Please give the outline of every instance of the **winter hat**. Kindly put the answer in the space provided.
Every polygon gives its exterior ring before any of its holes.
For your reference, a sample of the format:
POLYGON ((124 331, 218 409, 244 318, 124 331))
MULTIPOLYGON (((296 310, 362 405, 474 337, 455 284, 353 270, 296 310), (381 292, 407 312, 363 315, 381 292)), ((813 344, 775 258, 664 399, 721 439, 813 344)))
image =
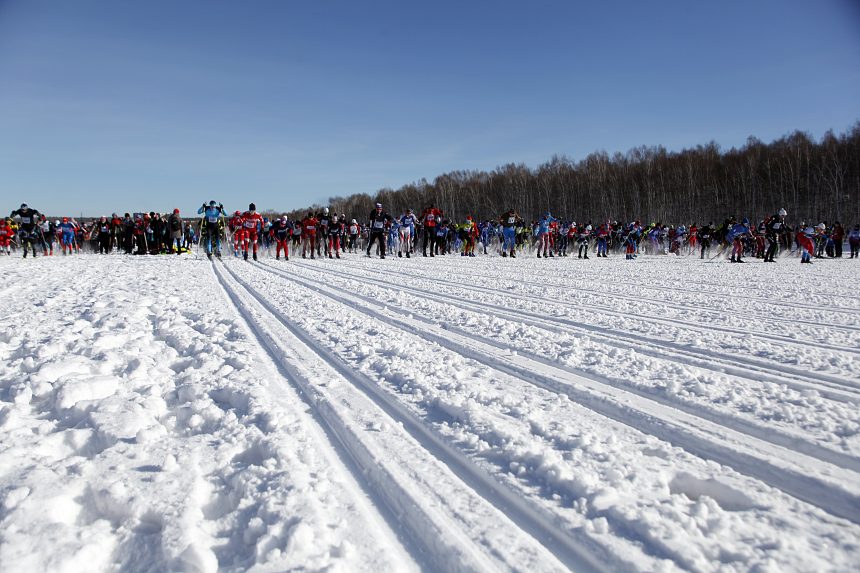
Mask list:
POLYGON ((249 206, 249 211, 253 211, 252 212, 256 211, 256 207, 254 203, 250 203, 249 206))

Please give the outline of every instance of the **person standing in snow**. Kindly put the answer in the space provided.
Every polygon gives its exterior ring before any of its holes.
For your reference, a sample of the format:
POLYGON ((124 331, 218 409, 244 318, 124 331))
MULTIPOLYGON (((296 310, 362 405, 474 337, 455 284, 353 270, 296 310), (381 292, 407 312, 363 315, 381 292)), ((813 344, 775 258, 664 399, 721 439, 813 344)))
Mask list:
POLYGON ((833 243, 834 253, 834 258, 842 258, 843 242, 844 242, 845 234, 844 228, 840 222, 836 220, 831 233, 831 239, 833 243))
POLYGON ((180 212, 178 208, 175 208, 169 217, 167 223, 167 229, 169 234, 170 244, 170 250, 176 252, 176 254, 181 254, 182 250, 183 236, 183 222, 180 216, 180 212))

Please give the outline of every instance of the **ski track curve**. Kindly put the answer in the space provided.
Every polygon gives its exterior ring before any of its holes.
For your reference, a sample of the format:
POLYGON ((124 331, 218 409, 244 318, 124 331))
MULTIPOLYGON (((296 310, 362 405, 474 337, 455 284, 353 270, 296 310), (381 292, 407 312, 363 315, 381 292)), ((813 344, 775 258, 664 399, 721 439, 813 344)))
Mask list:
MULTIPOLYGON (((797 498, 838 516, 860 524, 860 477, 853 472, 832 466, 814 476, 808 475, 808 468, 816 464, 806 461, 805 455, 792 451, 783 451, 778 459, 773 457, 773 451, 781 448, 734 431, 655 403, 645 409, 641 403, 629 407, 631 393, 552 367, 553 375, 535 374, 537 364, 523 365, 521 361, 534 362, 519 356, 500 356, 499 348, 472 340, 456 341, 457 336, 450 331, 425 324, 419 335, 495 369, 514 375, 551 391, 564 393, 573 400, 609 418, 632 426, 646 433, 657 436, 705 459, 711 459, 764 482, 797 498), (566 385, 557 380, 570 380, 566 385)), ((318 284, 286 270, 278 271, 262 265, 254 265, 270 273, 287 277, 295 283, 322 294, 326 297, 398 328, 410 331, 407 319, 392 315, 384 305, 347 293, 336 291, 327 285, 318 284), (372 309, 370 305, 383 307, 380 311, 372 309)))

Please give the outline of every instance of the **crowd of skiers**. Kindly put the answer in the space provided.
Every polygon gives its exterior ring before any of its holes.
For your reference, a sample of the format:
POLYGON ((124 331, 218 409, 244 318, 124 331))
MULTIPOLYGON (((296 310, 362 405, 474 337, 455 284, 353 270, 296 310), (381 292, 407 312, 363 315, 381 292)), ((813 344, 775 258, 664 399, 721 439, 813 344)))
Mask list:
POLYGON ((34 258, 40 253, 46 256, 54 255, 55 245, 58 253, 69 255, 82 252, 90 247, 95 252, 108 253, 118 250, 128 253, 149 254, 187 252, 195 242, 195 226, 186 224, 176 208, 172 213, 163 215, 157 212, 128 214, 121 217, 114 213, 109 217, 103 216, 98 219, 83 223, 69 217, 51 220, 45 215, 23 203, 20 208, 12 212, 8 219, 0 219, 0 251, 10 255, 13 247, 22 249, 25 259, 30 252, 34 258))
POLYGON ((165 215, 156 212, 106 216, 82 225, 69 217, 53 220, 24 204, 0 222, 0 251, 10 255, 13 245, 25 253, 52 255, 55 247, 64 254, 80 253, 89 243, 95 252, 109 253, 115 250, 139 254, 183 253, 201 247, 209 257, 220 257, 224 245, 236 256, 257 259, 259 248, 269 252, 274 248, 275 258, 289 260, 290 250, 304 258, 340 258, 342 253, 364 252, 369 257, 372 251, 381 258, 392 253, 408 258, 419 252, 428 257, 458 253, 462 256, 497 253, 506 258, 533 253, 540 258, 576 256, 587 260, 591 248, 598 258, 621 252, 630 260, 640 254, 695 255, 702 259, 728 255, 731 262, 742 263, 747 256, 773 263, 780 252, 800 253, 802 263, 811 263, 813 258, 842 256, 843 244, 847 238, 851 259, 860 256, 860 224, 847 232, 840 223, 808 225, 805 221, 795 228, 788 225, 784 208, 754 225, 746 217, 738 221, 731 217, 719 224, 665 225, 661 223, 577 222, 554 217, 548 211, 535 221, 528 222, 513 209, 495 219, 479 222, 469 216, 459 223, 446 217, 442 211, 430 204, 418 214, 409 209, 394 217, 378 203, 362 221, 324 209, 294 221, 281 216, 270 220, 258 213, 253 202, 246 211, 226 212, 222 204, 210 200, 198 209, 199 218, 182 219, 178 208, 165 215))

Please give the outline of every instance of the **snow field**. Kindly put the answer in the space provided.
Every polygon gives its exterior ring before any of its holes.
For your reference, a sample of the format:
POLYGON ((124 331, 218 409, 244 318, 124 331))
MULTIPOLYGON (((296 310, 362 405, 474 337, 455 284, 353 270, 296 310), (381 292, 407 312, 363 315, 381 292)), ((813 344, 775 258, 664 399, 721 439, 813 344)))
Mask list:
POLYGON ((422 317, 430 317, 449 328, 484 339, 502 342, 507 348, 610 381, 614 384, 714 419, 733 418, 732 425, 747 424, 752 432, 782 444, 790 443, 810 454, 856 470, 860 469, 860 413, 855 406, 860 394, 849 388, 831 388, 823 392, 836 395, 836 400, 822 399, 820 385, 806 380, 787 380, 787 373, 775 375, 771 372, 745 372, 744 363, 735 366, 731 375, 726 372, 731 356, 721 356, 716 364, 703 359, 695 350, 686 354, 690 359, 680 360, 680 349, 667 351, 653 340, 619 339, 620 324, 608 328, 609 336, 591 338, 592 331, 583 327, 582 319, 547 300, 534 297, 510 298, 503 294, 488 295, 446 284, 447 294, 436 293, 433 279, 416 279, 393 288, 387 278, 353 269, 335 269, 336 265, 326 267, 335 274, 332 281, 368 298, 422 317))
MULTIPOLYGON (((476 409, 488 409, 492 405, 502 405, 506 415, 522 416, 519 407, 512 414, 504 396, 478 402, 478 398, 484 398, 490 387, 494 387, 498 373, 465 375, 465 386, 459 384, 464 378, 463 356, 454 356, 449 359, 439 348, 427 343, 426 333, 430 330, 425 324, 417 325, 411 329, 393 328, 390 321, 367 320, 367 309, 371 304, 351 298, 352 304, 348 305, 364 313, 364 317, 350 318, 357 312, 340 307, 344 301, 343 294, 361 290, 362 279, 355 277, 343 279, 349 284, 339 285, 337 275, 351 272, 336 265, 330 265, 299 262, 294 265, 283 265, 278 273, 282 276, 289 275, 294 280, 283 280, 280 290, 271 276, 260 275, 257 266, 235 265, 236 273, 247 275, 253 288, 257 289, 277 305, 283 305, 284 313, 291 316, 309 331, 318 330, 318 342, 332 344, 335 350, 342 346, 341 355, 345 361, 355 364, 356 369, 367 369, 366 362, 373 361, 377 363, 371 370, 381 377, 380 383, 387 383, 404 399, 411 399, 417 403, 417 414, 431 422, 438 417, 437 428, 452 426, 461 434, 467 424, 492 429, 492 439, 485 439, 484 432, 477 428, 464 433, 468 437, 459 436, 464 449, 472 448, 476 452, 483 452, 481 456, 488 456, 487 452, 505 446, 508 437, 498 438, 495 432, 507 426, 499 419, 474 422, 476 409), (343 331, 351 334, 349 340, 339 339, 336 334, 326 331, 324 318, 326 314, 336 316, 339 322, 347 326, 343 331), (448 393, 451 389, 444 382, 448 380, 457 381, 459 392, 447 400, 441 398, 439 385, 448 393), (415 381, 403 374, 404 370, 424 373, 415 381), (368 333, 363 343, 356 341, 357 332, 368 333), (305 275, 314 276, 310 268, 317 268, 315 280, 309 281, 305 275), (403 358, 410 368, 399 360, 405 349, 407 358, 403 358), (412 331, 416 332, 422 340, 413 340, 412 331), (424 354, 428 355, 426 361, 420 358, 424 354), (313 291, 325 295, 321 297, 313 291)), ((704 490, 722 499, 731 510, 739 510, 734 504, 737 499, 748 499, 749 489, 745 486, 734 489, 721 487, 718 480, 708 473, 706 477, 696 477, 694 473, 683 471, 663 483, 673 483, 678 490, 668 492, 670 496, 682 494, 683 499, 702 499, 704 490), (746 497, 733 495, 727 492, 745 492, 746 497), (691 490, 686 491, 685 486, 696 484, 691 490)), ((708 570, 707 561, 714 567, 724 568, 734 560, 728 559, 724 563, 717 552, 699 554, 699 560, 682 558, 681 553, 691 551, 689 538, 680 535, 675 552, 666 548, 665 536, 659 535, 637 549, 684 564, 684 568, 708 570)), ((539 488, 547 488, 546 477, 559 475, 555 467, 547 473, 540 468, 544 455, 533 458, 541 461, 535 464, 532 457, 527 457, 524 464, 520 454, 505 453, 489 456, 497 462, 497 469, 512 469, 518 473, 525 474, 525 481, 534 480, 539 488)), ((569 503, 579 499, 586 506, 588 498, 603 499, 593 491, 579 489, 574 491, 549 491, 549 498, 555 496, 569 503)), ((642 540, 636 538, 642 524, 641 517, 647 512, 639 512, 631 519, 629 514, 625 514, 627 523, 620 524, 617 530, 638 532, 632 536, 640 544, 642 540)), ((850 490, 846 499, 856 505, 856 489, 849 480, 848 484, 835 483, 827 484, 838 490, 846 487, 850 490)), ((749 512, 772 507, 772 501, 758 506, 754 504, 741 504, 746 510, 742 519, 747 519, 749 512)), ((742 563, 737 565, 738 570, 746 570, 755 559, 750 557, 736 559, 742 563)), ((392 280, 389 288, 396 293, 402 289, 401 284, 412 282, 392 280)), ((509 396, 510 389, 517 384, 518 380, 504 380, 505 396, 509 396)), ((723 539, 716 543, 717 547, 736 546, 737 542, 723 539)), ((530 424, 528 430, 523 427, 513 435, 522 436, 524 432, 533 434, 535 425, 530 424)), ((603 529, 602 523, 610 524, 602 515, 597 517, 598 531, 603 529)), ((577 466, 576 472, 560 472, 561 475, 582 475, 581 466, 577 466)), ((573 425, 581 424, 583 413, 577 413, 573 425)), ((593 483, 607 483, 601 472, 593 483)), ((649 537, 650 528, 641 528, 641 536, 649 537)), ((776 549, 770 542, 763 542, 760 547, 776 549)), ((583 513, 593 515, 598 512, 586 507, 583 513)), ((534 388, 526 386, 524 391, 530 395, 534 394, 534 388)), ((375 300, 387 304, 388 300, 380 297, 375 300)), ((793 557, 784 563, 793 562, 793 566, 798 566, 793 557)), ((855 474, 844 474, 848 479, 852 480, 855 474)), ((569 481, 562 479, 561 484, 570 485, 569 481)), ((676 459, 672 456, 673 466, 677 466, 676 459)), ((627 452, 629 444, 625 443, 623 449, 627 452)), ((619 555, 622 550, 612 547, 619 555)), ((607 424, 605 418, 598 423, 607 424)), ((802 521, 796 524, 803 529, 802 521)), ((643 491, 640 486, 633 491, 643 491)), ((817 511, 808 507, 805 511, 817 511)), ((822 474, 829 473, 829 467, 822 474)), ((227 262, 232 269, 233 263, 227 262)), ((447 272, 441 276, 450 276, 447 272)), ((823 561, 819 566, 826 566, 823 561)), ((612 436, 619 435, 613 431, 612 436)), ((643 556, 637 555, 634 560, 643 556)))
POLYGON ((303 260, 211 263, 190 257, 81 257, 1 261, 10 328, 0 333, 0 570, 109 571, 527 570, 532 571, 850 571, 860 559, 860 421, 860 297, 846 295, 859 273, 848 260, 801 266, 789 258, 776 265, 721 265, 686 258, 644 257, 631 264, 615 257, 606 260, 469 258, 303 260))
MULTIPOLYGON (((274 368, 251 342, 238 319, 225 311, 221 293, 214 281, 199 281, 200 268, 185 260, 86 259, 38 261, 45 276, 59 275, 36 288, 6 295, 27 317, 25 324, 3 337, 0 397, 0 501, 0 569, 11 571, 224 571, 306 569, 415 569, 415 564, 338 458, 300 398, 288 387, 280 386, 274 368), (76 287, 63 288, 73 277, 76 287)), ((5 265, 6 274, 19 270, 5 265)))

